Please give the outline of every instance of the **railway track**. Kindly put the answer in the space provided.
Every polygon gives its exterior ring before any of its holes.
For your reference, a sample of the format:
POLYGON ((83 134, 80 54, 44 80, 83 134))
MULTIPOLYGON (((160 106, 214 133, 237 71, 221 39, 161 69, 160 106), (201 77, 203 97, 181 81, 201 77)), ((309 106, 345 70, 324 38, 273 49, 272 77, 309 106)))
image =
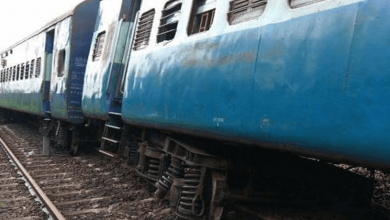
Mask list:
MULTIPOLYGON (((27 186, 37 187, 32 178, 26 173, 24 168, 10 150, 0 137, 1 148, 0 146, 0 219, 40 219, 45 218, 45 213, 40 210, 40 205, 32 195, 27 186), (30 184, 25 185, 26 179, 30 184)), ((37 190, 37 195, 41 198, 45 198, 41 191, 37 190)), ((46 206, 50 209, 50 204, 46 206)), ((53 213, 55 213, 55 209, 53 209, 53 213)))
MULTIPOLYGON (((0 125, 1 143, 8 146, 16 159, 30 176, 35 182, 31 181, 30 185, 42 189, 36 190, 38 195, 41 190, 50 202, 45 201, 43 194, 39 196, 55 220, 56 219, 175 219, 174 210, 164 201, 157 201, 153 195, 156 188, 136 175, 135 171, 118 161, 86 150, 76 157, 71 157, 59 148, 54 149, 50 157, 41 155, 41 136, 35 129, 21 124, 0 125), (59 213, 58 217, 55 213, 59 213)), ((246 219, 270 219, 274 220, 287 219, 359 219, 360 214, 349 216, 344 211, 326 210, 312 210, 307 206, 274 205, 261 202, 260 206, 246 206, 239 204, 233 204, 227 205, 227 209, 223 219, 229 220, 246 219)), ((24 182, 12 166, 8 164, 8 157, 4 156, 5 150, 0 150, 2 156, 0 161, 0 220, 4 216, 9 216, 17 210, 27 210, 25 215, 15 216, 9 218, 24 219, 47 219, 46 214, 40 211, 40 207, 25 189, 24 182), (18 195, 25 190, 26 195, 18 195), (10 174, 4 172, 10 170, 10 174), (1 207, 1 203, 7 207, 1 207)), ((360 219, 389 219, 386 208, 379 211, 366 210, 360 219)), ((15 166, 18 162, 14 162, 15 166)))
POLYGON ((115 161, 97 154, 84 154, 78 157, 72 157, 58 149, 49 157, 41 155, 39 135, 30 130, 22 136, 13 132, 15 131, 6 126, 0 126, 0 132, 3 140, 0 142, 6 145, 20 165, 24 167, 25 172, 27 175, 26 179, 31 179, 31 184, 36 190, 39 196, 52 215, 53 219, 141 219, 146 217, 160 216, 153 219, 166 219, 173 215, 173 210, 165 204, 158 203, 153 197, 154 188, 136 175, 134 171, 122 165, 120 161, 115 161))

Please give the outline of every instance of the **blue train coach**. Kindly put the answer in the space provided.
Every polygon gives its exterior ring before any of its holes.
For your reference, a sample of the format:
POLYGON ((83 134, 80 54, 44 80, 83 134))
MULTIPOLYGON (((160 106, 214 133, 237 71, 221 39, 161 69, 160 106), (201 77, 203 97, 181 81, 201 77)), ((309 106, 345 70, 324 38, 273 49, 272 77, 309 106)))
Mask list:
POLYGON ((77 124, 85 121, 81 111, 81 98, 85 69, 90 46, 96 17, 99 4, 99 0, 90 0, 83 2, 67 13, 58 17, 43 27, 38 31, 12 46, 1 53, 0 82, 0 107, 7 109, 26 113, 48 118, 52 117, 58 120, 73 124, 77 124))

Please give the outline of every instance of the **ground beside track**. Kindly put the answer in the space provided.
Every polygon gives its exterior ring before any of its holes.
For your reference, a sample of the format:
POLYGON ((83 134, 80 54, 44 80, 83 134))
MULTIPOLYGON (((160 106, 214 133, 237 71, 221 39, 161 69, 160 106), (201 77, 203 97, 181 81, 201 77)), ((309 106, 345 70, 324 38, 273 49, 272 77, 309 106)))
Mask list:
MULTIPOLYGON (((6 140, 14 144, 14 149, 19 151, 18 157, 27 159, 23 163, 36 179, 52 201, 57 205, 68 219, 166 219, 175 219, 174 210, 168 206, 166 201, 157 201, 153 196, 155 187, 136 175, 134 171, 120 162, 97 154, 93 149, 84 150, 77 157, 71 157, 60 149, 56 149, 51 157, 42 157, 41 152, 41 137, 36 129, 22 124, 8 124, 0 126, 0 135, 4 136, 6 140)), ((390 176, 376 170, 375 175, 375 185, 373 202, 370 206, 357 208, 341 207, 323 208, 294 205, 263 204, 253 209, 265 219, 379 219, 390 219, 390 176)), ((245 219, 261 219, 245 212, 233 204, 227 208, 223 218, 228 220, 245 219)), ((370 174, 365 168, 355 168, 351 170, 365 176, 370 174)))

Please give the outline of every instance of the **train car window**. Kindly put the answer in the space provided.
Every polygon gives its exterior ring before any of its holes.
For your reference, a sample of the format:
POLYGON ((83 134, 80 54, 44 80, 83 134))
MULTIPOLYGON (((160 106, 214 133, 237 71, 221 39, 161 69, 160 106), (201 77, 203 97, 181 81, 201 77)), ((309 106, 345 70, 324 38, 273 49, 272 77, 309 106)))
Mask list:
POLYGON ((152 9, 142 14, 142 15, 139 20, 135 38, 134 43, 133 49, 136 50, 142 49, 148 46, 152 27, 155 13, 155 9, 152 9))
POLYGON ((20 73, 20 64, 17 65, 16 74, 16 81, 20 80, 19 79, 20 73))
POLYGON ((12 72, 12 81, 15 81, 16 75, 16 66, 14 66, 12 72))
POLYGON ((31 61, 30 72, 30 78, 33 78, 34 74, 33 76, 34 70, 34 68, 35 60, 33 60, 31 61))
POLYGON ((97 61, 100 60, 101 55, 102 57, 104 43, 106 35, 106 32, 104 31, 98 34, 95 42, 94 47, 92 58, 93 61, 97 61))
POLYGON ((30 66, 29 61, 26 62, 25 73, 25 79, 28 79, 29 78, 29 74, 30 66))
POLYGON ((37 58, 35 72, 35 78, 38 78, 40 76, 41 70, 41 58, 37 58))
POLYGON ((65 73, 65 65, 66 51, 65 49, 61 49, 58 54, 57 65, 57 76, 59 77, 63 77, 65 73))
POLYGON ((192 12, 190 20, 190 24, 188 28, 188 35, 190 35, 202 32, 208 31, 211 27, 213 22, 216 5, 216 0, 195 0, 193 4, 192 12))
POLYGON ((24 75, 25 69, 24 63, 23 62, 20 66, 20 80, 23 80, 24 79, 24 75))
POLYGON ((180 19, 182 2, 177 0, 173 0, 175 1, 170 1, 166 3, 163 11, 162 12, 162 17, 160 20, 160 25, 158 29, 157 40, 158 43, 163 41, 167 41, 172 40, 175 36, 179 19, 180 19))
POLYGON ((228 14, 229 23, 231 24, 235 24, 249 20, 255 19, 261 16, 266 8, 267 0, 235 0, 230 2, 230 10, 228 14))
POLYGON ((292 9, 301 7, 312 4, 323 1, 325 0, 289 0, 289 4, 292 9))

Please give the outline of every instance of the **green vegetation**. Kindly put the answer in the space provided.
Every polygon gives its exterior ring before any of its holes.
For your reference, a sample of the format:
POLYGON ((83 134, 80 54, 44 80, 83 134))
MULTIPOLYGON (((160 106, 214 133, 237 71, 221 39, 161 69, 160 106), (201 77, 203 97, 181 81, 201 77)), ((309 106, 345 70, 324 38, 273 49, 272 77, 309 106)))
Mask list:
POLYGON ((0 207, 4 207, 4 204, 2 203, 0 203, 0 207))

